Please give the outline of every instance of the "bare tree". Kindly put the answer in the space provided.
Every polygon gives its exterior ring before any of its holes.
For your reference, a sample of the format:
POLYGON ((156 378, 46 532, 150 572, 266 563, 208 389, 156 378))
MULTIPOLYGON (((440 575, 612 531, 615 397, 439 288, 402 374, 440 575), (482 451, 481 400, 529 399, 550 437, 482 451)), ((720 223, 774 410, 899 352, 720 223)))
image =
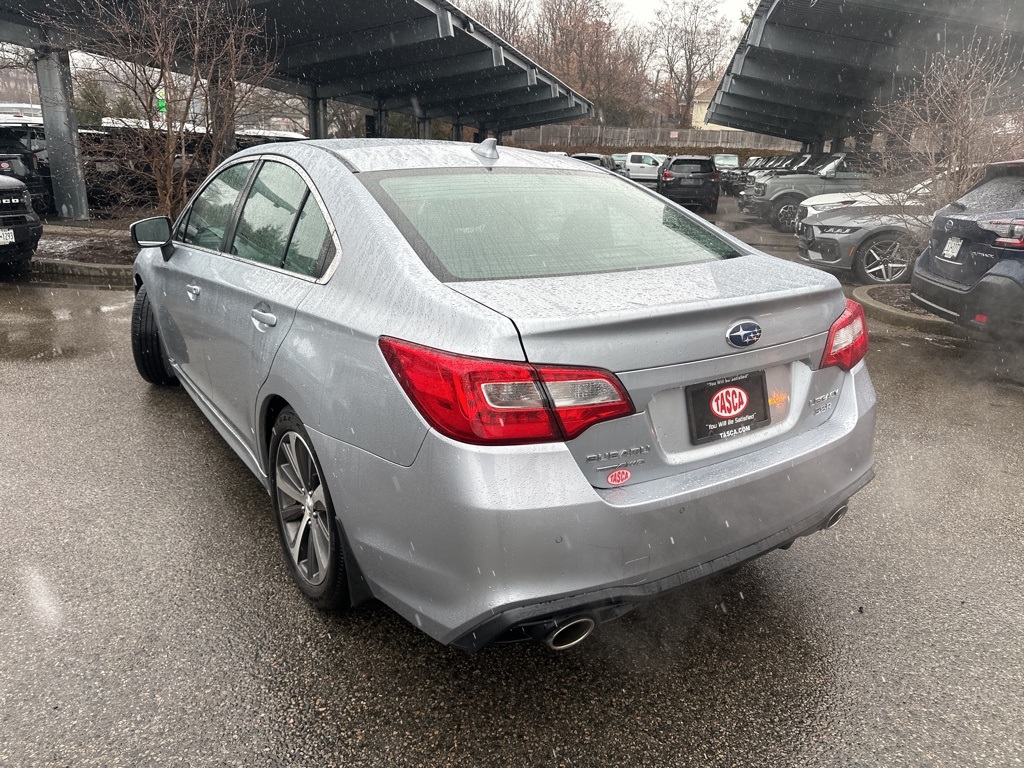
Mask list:
POLYGON ((173 215, 188 198, 193 183, 202 177, 232 149, 236 114, 254 88, 265 82, 273 70, 275 47, 259 13, 229 0, 134 0, 130 3, 111 3, 104 0, 82 0, 74 14, 41 17, 39 21, 55 29, 95 56, 93 66, 118 93, 127 95, 140 119, 131 125, 140 143, 134 150, 146 159, 132 158, 135 173, 144 176, 156 190, 159 210, 173 215))
POLYGON ((714 78, 720 69, 730 42, 727 23, 718 10, 718 4, 712 0, 663 0, 656 14, 660 35, 659 63, 666 76, 664 81, 670 103, 669 108, 681 127, 691 128, 694 101, 703 83, 714 78))
POLYGON ((0 70, 25 69, 31 69, 31 52, 29 49, 5 43, 0 43, 0 70))
POLYGON ((520 47, 529 42, 534 9, 532 0, 464 0, 458 4, 469 14, 484 24, 487 28, 496 33, 516 47, 520 47))
POLYGON ((880 140, 875 147, 879 174, 878 186, 888 192, 906 186, 909 179, 927 181, 925 199, 928 205, 938 208, 956 199, 981 176, 987 163, 1018 157, 1024 154, 1024 123, 1021 119, 1019 92, 1013 86, 1020 69, 1020 55, 1013 56, 1011 47, 1000 39, 976 38, 964 42, 958 50, 945 50, 933 54, 928 63, 894 99, 875 105, 879 120, 866 130, 875 132, 880 140))

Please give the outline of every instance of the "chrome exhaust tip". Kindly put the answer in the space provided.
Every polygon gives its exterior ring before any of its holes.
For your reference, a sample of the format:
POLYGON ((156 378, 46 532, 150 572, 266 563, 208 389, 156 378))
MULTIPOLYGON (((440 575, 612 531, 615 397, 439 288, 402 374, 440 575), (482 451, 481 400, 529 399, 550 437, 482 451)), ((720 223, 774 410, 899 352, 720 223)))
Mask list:
POLYGON ((822 528, 826 530, 832 528, 840 522, 845 516, 848 510, 848 504, 843 504, 831 513, 824 526, 822 528))
POLYGON ((593 631, 596 625, 594 619, 587 617, 579 617, 554 630, 543 639, 551 650, 560 651, 565 650, 577 645, 587 638, 593 631))

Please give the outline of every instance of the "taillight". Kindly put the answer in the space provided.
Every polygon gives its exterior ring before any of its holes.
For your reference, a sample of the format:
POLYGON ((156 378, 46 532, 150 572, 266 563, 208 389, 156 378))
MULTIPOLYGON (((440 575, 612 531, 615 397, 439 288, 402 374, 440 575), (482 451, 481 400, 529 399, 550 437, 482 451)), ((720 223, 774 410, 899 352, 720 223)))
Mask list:
POLYGON ((995 241, 995 245, 1016 248, 1024 248, 1024 220, 979 220, 977 223, 980 228, 996 233, 998 237, 995 241))
POLYGON ((720 180, 720 173, 716 171, 711 174, 711 180, 716 182, 720 180))
POLYGON ((836 366, 848 371, 864 358, 868 350, 869 342, 865 314, 862 306, 857 302, 847 298, 845 312, 831 325, 820 367, 836 366))
POLYGON ((383 336, 378 345, 399 382, 423 417, 439 432, 458 441, 476 444, 518 444, 571 440, 596 423, 634 413, 634 408, 622 385, 612 373, 598 369, 552 366, 463 356, 383 336))
POLYGON ((675 176, 673 172, 668 170, 662 172, 662 180, 667 181, 672 180, 675 176))

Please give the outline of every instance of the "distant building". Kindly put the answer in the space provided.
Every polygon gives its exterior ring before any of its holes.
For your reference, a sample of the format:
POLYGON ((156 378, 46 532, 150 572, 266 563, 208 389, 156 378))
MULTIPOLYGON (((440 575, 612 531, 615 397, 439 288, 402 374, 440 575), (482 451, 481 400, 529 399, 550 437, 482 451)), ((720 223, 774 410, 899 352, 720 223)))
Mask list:
POLYGON ((737 130, 729 127, 718 125, 710 125, 705 123, 708 110, 717 90, 718 82, 711 82, 703 83, 695 98, 692 110, 692 128, 697 129, 723 131, 737 130))

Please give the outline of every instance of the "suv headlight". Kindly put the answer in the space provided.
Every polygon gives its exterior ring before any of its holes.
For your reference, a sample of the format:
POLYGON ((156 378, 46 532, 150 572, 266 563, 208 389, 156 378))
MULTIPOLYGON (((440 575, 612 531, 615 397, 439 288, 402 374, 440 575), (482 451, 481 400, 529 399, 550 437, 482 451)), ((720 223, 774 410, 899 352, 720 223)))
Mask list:
POLYGON ((764 196, 766 189, 766 184, 758 182, 754 186, 754 191, 756 196, 764 196))
POLYGON ((31 193, 27 190, 23 193, 24 195, 23 201, 25 210, 30 212, 33 210, 31 193))
POLYGON ((856 232, 860 228, 854 227, 830 226, 825 226, 820 229, 821 234, 846 235, 856 232))

